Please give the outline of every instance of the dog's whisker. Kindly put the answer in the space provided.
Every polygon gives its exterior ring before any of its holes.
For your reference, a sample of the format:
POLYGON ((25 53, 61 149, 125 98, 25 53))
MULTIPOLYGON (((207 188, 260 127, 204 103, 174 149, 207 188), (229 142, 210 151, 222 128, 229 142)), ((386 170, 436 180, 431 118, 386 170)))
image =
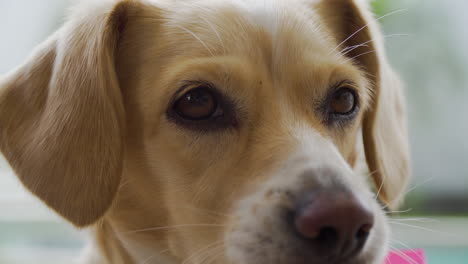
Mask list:
POLYGON ((160 230, 173 229, 189 227, 225 227, 225 225, 217 224, 180 224, 182 225, 164 226, 149 228, 140 229, 129 231, 121 232, 121 234, 129 234, 141 232, 150 231, 160 230))
POLYGON ((211 260, 210 260, 206 263, 203 264, 211 264, 216 261, 216 259, 225 254, 223 253, 225 252, 221 251, 217 253, 216 253, 211 256, 211 260))
POLYGON ((143 260, 144 261, 140 263, 142 264, 146 264, 150 262, 149 261, 157 256, 158 255, 151 255, 151 256, 143 260))
POLYGON ((206 22, 215 34, 217 37, 223 49, 223 54, 227 54, 225 46, 223 41, 219 33, 211 22, 209 22, 206 18, 202 16, 201 18, 206 22))
MULTIPOLYGON (((434 180, 436 176, 432 176, 421 183, 414 186, 404 192, 402 192, 389 202, 389 204, 391 204, 395 201, 397 201, 401 198, 407 195, 411 192, 420 187, 434 180)), ((412 210, 412 208, 408 209, 406 210, 408 211, 389 211, 385 213, 404 213, 412 210)), ((380 208, 384 210, 390 205, 386 205, 382 207, 380 208)), ((379 193, 379 192, 378 192, 375 197, 377 200, 379 193)), ((385 178, 382 181, 381 187, 382 187, 384 182, 385 178)), ((385 173, 384 176, 385 177, 385 173)))
POLYGON ((196 262, 199 264, 202 264, 207 262, 211 262, 210 263, 220 255, 224 254, 224 250, 225 246, 223 242, 222 244, 215 246, 211 248, 205 252, 204 256, 203 256, 198 259, 200 260, 196 262))
POLYGON ((391 251, 401 257, 408 262, 411 263, 418 264, 405 253, 399 248, 391 246, 390 245, 390 249, 393 250, 391 251))
MULTIPOLYGON (((374 193, 374 199, 377 200, 379 196, 381 189, 383 186, 384 181, 383 180, 379 187, 376 193, 375 195, 374 193)), ((375 174, 380 171, 377 169, 371 172, 368 172, 366 177, 370 179, 371 178, 372 178, 374 174, 375 174)))
POLYGON ((192 206, 183 206, 178 208, 189 209, 201 212, 201 213, 205 213, 213 215, 219 217, 230 217, 230 215, 206 209, 194 207, 192 206))
POLYGON ((372 41, 369 41, 356 45, 346 47, 342 50, 339 52, 343 55, 345 55, 355 49, 361 47, 368 47, 368 43, 372 41))
POLYGON ((393 253, 394 253, 401 257, 408 262, 413 264, 417 264, 417 262, 409 257, 408 255, 399 249, 394 247, 389 247, 392 249, 393 253))
POLYGON ((421 230, 430 232, 447 236, 452 237, 458 237, 454 234, 435 230, 425 227, 419 226, 411 224, 399 222, 398 221, 388 220, 389 223, 392 224, 409 227, 412 228, 421 230))
POLYGON ((141 18, 150 19, 159 21, 163 21, 168 22, 173 21, 169 18, 160 17, 156 16, 144 15, 138 14, 134 14, 134 17, 141 18))
POLYGON ((401 196, 405 196, 416 189, 421 187, 425 185, 430 182, 435 180, 435 176, 432 176, 421 183, 414 186, 409 189, 405 192, 403 192, 403 193, 399 195, 401 196))
POLYGON ((359 54, 348 59, 340 63, 340 64, 344 64, 357 58, 371 53, 375 53, 376 51, 377 50, 373 50, 369 51, 359 54))
POLYGON ((181 264, 188 264, 190 260, 191 260, 198 257, 203 256, 208 253, 215 248, 220 247, 218 246, 223 245, 224 241, 222 240, 218 240, 205 246, 197 250, 192 254, 187 257, 187 258, 183 260, 181 264))
POLYGON ((166 249, 162 250, 157 252, 159 253, 152 255, 143 261, 141 264, 145 264, 149 263, 149 261, 153 259, 158 256, 159 256, 164 253, 170 251, 170 249, 166 249))
POLYGON ((162 250, 158 252, 158 254, 162 254, 170 251, 170 249, 168 248, 163 250, 162 250))
POLYGON ((370 177, 372 176, 376 173, 380 171, 377 169, 371 172, 369 172, 368 171, 367 176, 370 177))
MULTIPOLYGON (((404 192, 402 192, 393 199, 389 204, 394 203, 392 202, 397 201, 401 198, 407 195, 411 192, 418 188, 419 188, 428 183, 434 180, 435 178, 435 176, 433 176, 427 179, 423 182, 412 187, 406 191, 404 192)), ((387 206, 383 208, 384 210, 387 206)))
POLYGON ((126 181, 121 181, 121 182, 118 188, 119 188, 120 191, 122 189, 129 184, 131 182, 128 180, 124 180, 126 181))
MULTIPOLYGON (((413 210, 413 208, 407 208, 409 209, 402 210, 390 211, 386 211, 385 214, 398 214, 405 213, 409 212, 413 210)), ((381 208, 383 209, 388 208, 386 207, 388 206, 384 206, 384 207, 381 208)))
POLYGON ((403 242, 395 239, 393 239, 392 242, 394 242, 402 246, 406 249, 410 251, 415 255, 419 257, 418 258, 419 260, 423 260, 423 258, 418 254, 417 254, 415 250, 410 247, 410 246, 403 242))
POLYGON ((214 56, 214 54, 211 50, 205 43, 206 42, 203 42, 201 38, 196 35, 193 31, 191 31, 183 26, 179 25, 175 26, 185 31, 191 35, 202 44, 205 48, 211 55, 212 56, 214 56))
MULTIPOLYGON (((342 55, 345 55, 350 52, 360 47, 363 47, 368 46, 369 43, 376 41, 376 39, 372 39, 370 40, 357 45, 349 46, 340 51, 342 55)), ((388 38, 398 36, 412 36, 411 34, 399 33, 395 33, 397 34, 392 34, 383 36, 383 38, 388 38)))
POLYGON ((405 222, 412 222, 429 223, 435 223, 440 222, 439 220, 428 218, 392 218, 392 221, 405 222))
POLYGON ((367 172, 367 177, 371 178, 369 177, 371 177, 378 172, 380 171, 377 169, 371 172, 367 172))
MULTIPOLYGON (((376 196, 375 194, 375 199, 379 199, 377 198, 379 197, 381 192, 383 189, 383 188, 387 175, 386 173, 383 173, 383 176, 382 181, 380 185, 378 190, 377 191, 376 196)), ((376 173, 379 171, 377 170, 376 170, 372 173, 376 173)))
MULTIPOLYGON (((381 183, 374 196, 374 199, 377 200, 382 189, 385 181, 385 175, 384 173, 384 178, 381 183)), ((380 171, 380 170, 377 169, 373 171, 367 173, 366 177, 369 178, 374 177, 372 176, 380 171)))
MULTIPOLYGON (((363 30, 373 23, 374 21, 372 21, 368 23, 360 28, 349 36, 335 47, 329 54, 329 55, 337 50, 338 48, 349 40, 363 30)), ((386 14, 376 19, 375 20, 375 22, 379 21, 386 17, 399 13, 405 11, 407 11, 407 9, 400 9, 386 14)))

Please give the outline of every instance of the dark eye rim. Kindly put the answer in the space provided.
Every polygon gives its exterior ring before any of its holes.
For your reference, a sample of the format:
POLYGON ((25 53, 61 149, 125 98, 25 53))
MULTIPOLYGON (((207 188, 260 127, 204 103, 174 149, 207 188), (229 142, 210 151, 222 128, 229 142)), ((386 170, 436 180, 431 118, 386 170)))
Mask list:
POLYGON ((184 81, 180 88, 176 92, 171 99, 167 108, 166 115, 168 121, 184 128, 196 131, 207 132, 237 127, 238 123, 236 115, 236 110, 234 102, 217 89, 213 83, 205 81, 184 81), (191 91, 202 88, 207 89, 213 96, 216 101, 216 108, 213 115, 205 118, 197 119, 186 118, 177 111, 175 107, 179 99, 186 94, 191 91))
POLYGON ((348 81, 342 81, 335 85, 330 90, 326 98, 323 103, 322 107, 322 112, 324 116, 324 120, 328 125, 332 125, 336 124, 341 125, 346 124, 350 122, 355 119, 355 118, 359 112, 360 108, 360 99, 358 90, 355 87, 355 83, 348 81), (354 103, 353 108, 349 111, 345 113, 341 113, 333 111, 330 106, 331 105, 331 101, 338 92, 343 90, 350 91, 354 99, 354 103))

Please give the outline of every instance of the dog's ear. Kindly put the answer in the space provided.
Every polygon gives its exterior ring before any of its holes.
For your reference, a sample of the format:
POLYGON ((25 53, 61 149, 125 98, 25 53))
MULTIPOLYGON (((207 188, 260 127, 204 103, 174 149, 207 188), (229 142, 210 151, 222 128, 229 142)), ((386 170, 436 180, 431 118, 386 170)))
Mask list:
POLYGON ((363 69, 371 80, 373 95, 373 100, 370 107, 365 114, 363 122, 363 139, 367 163, 381 200, 391 208, 397 207, 404 193, 410 173, 409 162, 409 153, 406 124, 405 109, 401 84, 389 65, 384 51, 383 38, 375 21, 364 1, 354 0, 318 0, 315 4, 319 14, 325 22, 332 35, 336 37, 336 43, 342 43, 335 50, 350 58, 363 69))
POLYGON ((120 34, 128 19, 127 15, 138 3, 131 1, 107 4, 108 1, 97 6, 75 12, 75 16, 41 46, 26 63, 5 77, 0 84, 0 150, 24 185, 50 207, 77 226, 81 227, 89 225, 98 220, 109 208, 119 187, 122 170, 123 138, 125 133, 124 108, 120 89, 114 66, 114 58, 120 34))

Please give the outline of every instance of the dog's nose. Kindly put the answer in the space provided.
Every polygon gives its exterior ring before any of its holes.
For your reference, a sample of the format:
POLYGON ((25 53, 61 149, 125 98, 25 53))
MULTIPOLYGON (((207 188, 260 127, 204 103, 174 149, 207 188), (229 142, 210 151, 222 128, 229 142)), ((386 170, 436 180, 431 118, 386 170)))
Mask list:
POLYGON ((312 246, 316 247, 323 254, 327 256, 339 258, 348 258, 357 255, 363 247, 374 224, 374 217, 371 210, 358 197, 343 191, 322 191, 322 192, 310 195, 298 207, 295 213, 294 222, 294 226, 297 232, 304 238, 310 241, 312 246))

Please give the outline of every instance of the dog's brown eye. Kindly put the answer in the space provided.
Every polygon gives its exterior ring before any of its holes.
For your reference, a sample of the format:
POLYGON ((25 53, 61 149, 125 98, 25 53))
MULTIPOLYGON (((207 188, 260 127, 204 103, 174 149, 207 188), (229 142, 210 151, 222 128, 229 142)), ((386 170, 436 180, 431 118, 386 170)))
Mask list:
POLYGON ((347 115, 354 112, 355 109, 357 104, 357 100, 355 92, 349 88, 343 87, 345 88, 341 88, 333 94, 329 103, 330 111, 334 114, 343 115, 347 115))
POLYGON ((193 120, 201 120, 206 119, 212 117, 215 113, 217 109, 218 104, 215 96, 208 88, 204 87, 198 87, 187 92, 175 102, 174 109, 177 114, 186 119, 193 120))
POLYGON ((352 88, 353 84, 346 82, 346 86, 344 82, 337 85, 338 88, 332 88, 327 96, 323 101, 321 105, 320 110, 323 116, 323 120, 327 125, 331 126, 335 126, 342 127, 353 120, 356 117, 360 107, 359 95, 356 90, 352 88))
POLYGON ((167 110, 166 115, 169 121, 176 124, 182 128, 196 131, 211 132, 218 131, 222 129, 233 128, 237 128, 239 124, 236 113, 238 113, 234 101, 227 95, 222 92, 213 84, 208 82, 196 81, 191 82, 187 80, 187 84, 181 88, 183 93, 178 92, 167 110))

